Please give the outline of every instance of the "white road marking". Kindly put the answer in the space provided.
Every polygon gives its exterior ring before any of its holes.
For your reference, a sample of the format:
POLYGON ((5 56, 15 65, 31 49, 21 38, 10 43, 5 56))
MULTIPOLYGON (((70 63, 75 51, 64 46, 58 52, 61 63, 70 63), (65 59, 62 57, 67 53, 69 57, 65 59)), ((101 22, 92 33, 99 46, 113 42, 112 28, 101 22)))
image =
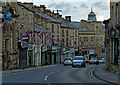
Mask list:
POLYGON ((48 75, 51 75, 55 73, 56 72, 53 72, 48 75))
POLYGON ((45 80, 47 80, 48 76, 47 77, 46 75, 45 80))
POLYGON ((55 73, 56 72, 54 72, 50 73, 47 77, 46 75, 45 80, 47 80, 49 76, 55 73))

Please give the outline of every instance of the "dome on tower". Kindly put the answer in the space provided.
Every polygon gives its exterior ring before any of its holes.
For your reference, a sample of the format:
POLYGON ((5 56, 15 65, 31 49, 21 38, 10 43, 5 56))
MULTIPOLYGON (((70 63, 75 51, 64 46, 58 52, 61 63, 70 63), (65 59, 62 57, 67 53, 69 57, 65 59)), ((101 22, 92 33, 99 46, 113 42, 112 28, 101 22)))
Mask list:
POLYGON ((91 10, 91 11, 88 15, 88 19, 89 23, 91 21, 97 21, 96 16, 96 14, 92 11, 92 7, 91 10))

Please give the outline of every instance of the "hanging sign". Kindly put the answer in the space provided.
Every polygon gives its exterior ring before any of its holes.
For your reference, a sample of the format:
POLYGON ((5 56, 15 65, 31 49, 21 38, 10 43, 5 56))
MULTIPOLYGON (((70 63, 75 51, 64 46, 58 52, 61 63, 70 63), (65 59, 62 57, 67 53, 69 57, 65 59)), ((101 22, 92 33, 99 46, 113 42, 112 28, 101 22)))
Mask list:
POLYGON ((4 14, 4 18, 7 20, 9 20, 11 18, 11 14, 7 12, 7 13, 4 14))

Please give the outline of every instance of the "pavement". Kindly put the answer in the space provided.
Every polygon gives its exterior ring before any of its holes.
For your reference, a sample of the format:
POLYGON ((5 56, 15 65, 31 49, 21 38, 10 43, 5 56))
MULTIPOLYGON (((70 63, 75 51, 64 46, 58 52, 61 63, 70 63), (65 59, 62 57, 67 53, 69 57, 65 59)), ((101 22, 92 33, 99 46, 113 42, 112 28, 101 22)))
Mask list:
POLYGON ((120 81, 119 83, 120 79, 120 75, 119 77, 118 73, 107 71, 105 69, 105 65, 103 64, 99 65, 97 65, 99 66, 95 68, 93 74, 95 77, 99 79, 112 84, 116 84, 120 85, 120 81))

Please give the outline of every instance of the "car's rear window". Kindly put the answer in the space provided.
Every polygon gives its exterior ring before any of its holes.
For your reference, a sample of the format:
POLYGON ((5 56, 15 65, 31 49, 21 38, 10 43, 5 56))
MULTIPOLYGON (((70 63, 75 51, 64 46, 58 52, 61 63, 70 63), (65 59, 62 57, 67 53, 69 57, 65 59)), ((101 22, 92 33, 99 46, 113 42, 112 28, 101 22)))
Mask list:
POLYGON ((83 60, 83 57, 76 57, 72 60, 83 60))
POLYGON ((65 58, 65 60, 71 60, 71 58, 65 58))

